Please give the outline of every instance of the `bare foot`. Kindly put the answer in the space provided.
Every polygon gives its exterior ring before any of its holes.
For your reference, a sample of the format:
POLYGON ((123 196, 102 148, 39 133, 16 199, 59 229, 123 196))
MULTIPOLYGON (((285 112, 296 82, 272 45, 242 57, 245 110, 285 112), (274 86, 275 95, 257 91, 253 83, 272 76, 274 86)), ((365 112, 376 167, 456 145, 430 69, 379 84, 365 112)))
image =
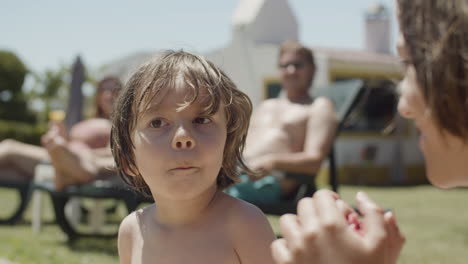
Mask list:
POLYGON ((71 151, 66 141, 60 137, 56 137, 46 144, 51 160, 56 172, 54 180, 56 190, 61 191, 67 186, 75 184, 81 184, 86 183, 92 180, 95 173, 92 162, 88 161, 78 154, 80 152, 71 151))

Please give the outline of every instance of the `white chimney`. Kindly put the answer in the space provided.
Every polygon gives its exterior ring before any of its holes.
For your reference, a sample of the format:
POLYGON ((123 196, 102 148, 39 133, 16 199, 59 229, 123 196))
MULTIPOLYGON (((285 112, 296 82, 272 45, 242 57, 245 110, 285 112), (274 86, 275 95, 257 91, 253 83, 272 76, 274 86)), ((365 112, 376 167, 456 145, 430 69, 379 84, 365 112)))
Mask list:
POLYGON ((238 5, 232 17, 233 37, 239 36, 252 42, 258 44, 275 44, 279 45, 286 40, 298 40, 299 36, 298 23, 294 13, 289 4, 289 0, 240 0, 238 5))
POLYGON ((390 31, 391 33, 390 24, 390 15, 388 9, 383 5, 378 3, 374 3, 368 10, 365 15, 365 23, 366 31, 365 29, 366 39, 366 50, 378 53, 390 54, 391 51, 390 46, 390 31))

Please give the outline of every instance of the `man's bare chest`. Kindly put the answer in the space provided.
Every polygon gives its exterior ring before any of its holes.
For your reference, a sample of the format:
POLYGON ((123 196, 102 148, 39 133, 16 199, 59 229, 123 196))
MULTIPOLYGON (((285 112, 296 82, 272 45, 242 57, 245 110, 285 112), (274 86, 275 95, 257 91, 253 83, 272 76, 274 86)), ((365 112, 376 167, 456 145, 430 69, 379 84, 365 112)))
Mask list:
POLYGON ((272 107, 267 111, 264 112, 261 120, 264 125, 268 124, 271 126, 280 126, 293 127, 302 126, 307 123, 307 121, 309 118, 309 114, 310 112, 308 107, 300 105, 284 104, 279 104, 275 107, 272 107))

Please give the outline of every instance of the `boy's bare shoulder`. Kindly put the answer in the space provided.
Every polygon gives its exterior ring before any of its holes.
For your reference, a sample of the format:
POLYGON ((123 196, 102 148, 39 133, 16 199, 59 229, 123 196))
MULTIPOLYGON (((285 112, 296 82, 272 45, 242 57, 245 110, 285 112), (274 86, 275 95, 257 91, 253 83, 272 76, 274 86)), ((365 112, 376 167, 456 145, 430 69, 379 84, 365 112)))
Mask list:
POLYGON ((132 255, 132 249, 135 242, 135 236, 136 232, 137 224, 136 212, 132 212, 132 213, 124 218, 120 225, 118 233, 118 251, 120 263, 131 263, 132 255))
POLYGON ((142 234, 141 229, 142 223, 146 221, 150 214, 151 210, 154 210, 154 205, 150 205, 146 207, 135 211, 130 214, 123 219, 119 227, 118 238, 118 248, 120 263, 131 263, 134 246, 140 244, 142 240, 142 234))
POLYGON ((262 228, 266 231, 271 231, 271 227, 266 217, 261 210, 257 207, 251 204, 239 199, 233 197, 222 192, 219 197, 217 206, 218 210, 222 210, 221 214, 222 214, 226 224, 228 228, 232 229, 236 234, 240 234, 239 229, 245 230, 249 229, 258 228, 262 228))
POLYGON ((119 227, 118 238, 120 246, 120 240, 123 240, 122 243, 130 243, 136 239, 139 234, 141 235, 140 229, 141 223, 145 221, 144 219, 149 215, 149 211, 153 209, 154 205, 151 205, 144 208, 135 211, 125 217, 122 221, 119 227))
POLYGON ((223 193, 223 195, 220 200, 220 206, 226 209, 224 213, 229 234, 233 242, 236 252, 242 263, 272 263, 270 251, 270 245, 275 238, 274 233, 266 217, 261 210, 256 207, 256 206, 223 193))
POLYGON ((121 236, 126 236, 128 240, 129 239, 131 238, 131 234, 135 231, 138 224, 137 218, 136 211, 133 212, 125 217, 120 224, 119 229, 119 240, 121 236))
POLYGON ((251 218, 262 218, 260 219, 266 218, 262 211, 257 207, 249 203, 239 199, 233 197, 224 193, 221 193, 220 206, 225 209, 225 214, 229 219, 238 220, 245 220, 251 218))
POLYGON ((252 229, 256 227, 262 227, 267 231, 271 231, 273 235, 273 233, 270 225, 265 215, 259 208, 254 205, 226 194, 222 192, 222 197, 220 203, 221 208, 224 208, 224 214, 227 219, 229 224, 238 232, 240 228, 252 229))

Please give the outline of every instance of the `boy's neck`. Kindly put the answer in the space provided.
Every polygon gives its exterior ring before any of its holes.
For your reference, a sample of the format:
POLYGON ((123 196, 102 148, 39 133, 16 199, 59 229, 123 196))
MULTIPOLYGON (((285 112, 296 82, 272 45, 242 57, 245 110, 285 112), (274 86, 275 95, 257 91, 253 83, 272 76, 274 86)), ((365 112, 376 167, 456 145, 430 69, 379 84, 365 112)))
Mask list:
POLYGON ((182 226, 186 226, 197 222, 206 216, 207 210, 217 198, 218 194, 218 187, 215 185, 194 199, 190 200, 175 201, 173 200, 156 199, 156 204, 155 219, 158 225, 161 225, 169 227, 182 226))

